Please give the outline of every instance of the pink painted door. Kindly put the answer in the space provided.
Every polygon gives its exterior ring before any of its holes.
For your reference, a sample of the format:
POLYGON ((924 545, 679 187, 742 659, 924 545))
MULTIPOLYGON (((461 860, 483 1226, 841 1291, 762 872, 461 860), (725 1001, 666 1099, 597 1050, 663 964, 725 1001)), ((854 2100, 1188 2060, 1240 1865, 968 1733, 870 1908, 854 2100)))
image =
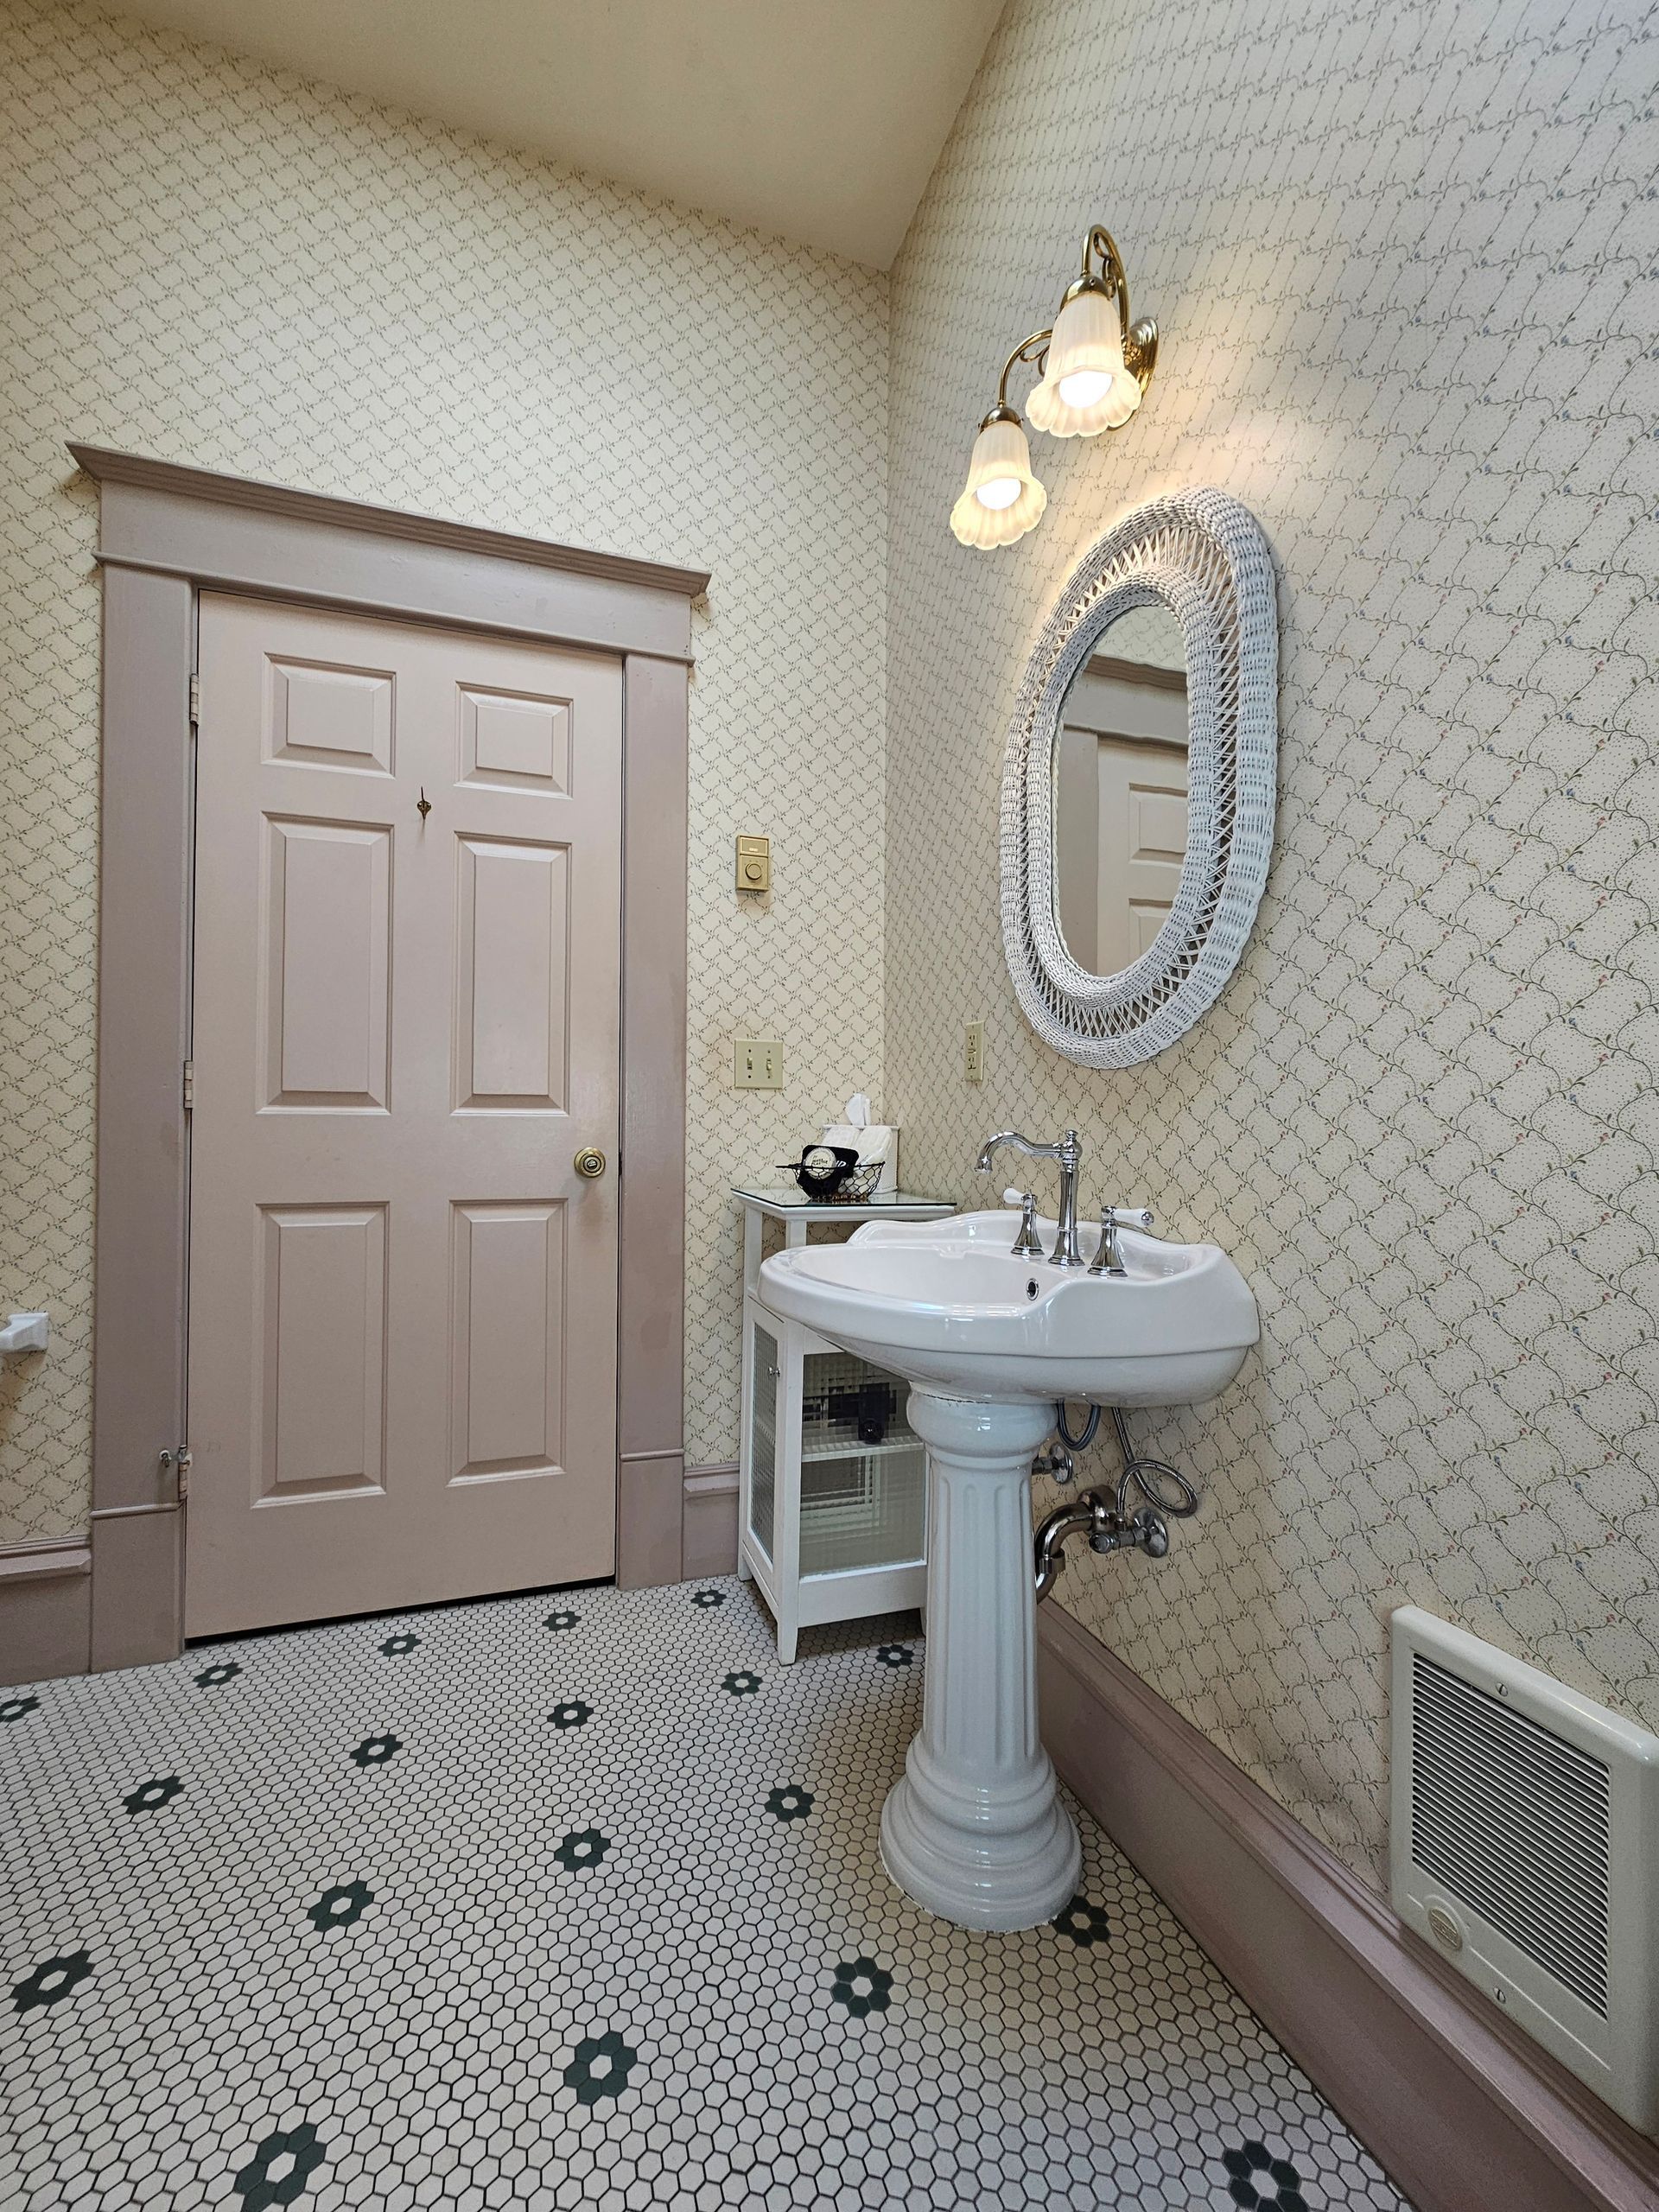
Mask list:
POLYGON ((620 870, 620 664, 605 657, 244 599, 203 595, 200 610, 190 1297, 187 1633, 196 1636, 602 1575, 613 1567, 620 870), (588 1147, 605 1155, 605 1173, 585 1180, 573 1162, 588 1147))

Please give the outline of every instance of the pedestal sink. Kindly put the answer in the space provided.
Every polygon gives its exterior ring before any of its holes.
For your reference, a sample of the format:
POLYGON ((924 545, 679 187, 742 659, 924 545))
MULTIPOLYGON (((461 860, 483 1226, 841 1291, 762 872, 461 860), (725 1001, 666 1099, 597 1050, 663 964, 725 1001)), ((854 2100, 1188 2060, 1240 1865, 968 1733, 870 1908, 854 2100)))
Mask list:
POLYGON ((881 1853, 889 1874, 917 1902, 961 1926, 1010 1930, 1052 1919, 1075 1893, 1080 1846, 1038 1733, 1029 1466, 1062 1398, 1128 1407, 1198 1402, 1217 1395, 1235 1376, 1260 1332, 1255 1300, 1237 1270, 1220 1249, 1119 1230, 1124 1274, 1092 1274, 1014 1255, 1014 1217, 990 1211, 925 1224, 870 1223, 843 1245, 798 1248, 766 1262, 759 1289, 766 1306, 910 1381, 909 1418, 929 1452, 928 1648, 923 1724, 881 1815, 881 1853))

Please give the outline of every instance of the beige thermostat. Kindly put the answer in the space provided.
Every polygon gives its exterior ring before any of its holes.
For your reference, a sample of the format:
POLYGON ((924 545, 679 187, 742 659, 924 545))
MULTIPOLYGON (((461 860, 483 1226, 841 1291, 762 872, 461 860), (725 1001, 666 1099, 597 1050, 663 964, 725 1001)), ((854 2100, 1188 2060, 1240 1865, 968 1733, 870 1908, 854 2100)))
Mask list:
POLYGON ((770 838, 763 836, 739 835, 736 839, 735 884, 738 893, 755 896, 766 894, 771 887, 770 838))

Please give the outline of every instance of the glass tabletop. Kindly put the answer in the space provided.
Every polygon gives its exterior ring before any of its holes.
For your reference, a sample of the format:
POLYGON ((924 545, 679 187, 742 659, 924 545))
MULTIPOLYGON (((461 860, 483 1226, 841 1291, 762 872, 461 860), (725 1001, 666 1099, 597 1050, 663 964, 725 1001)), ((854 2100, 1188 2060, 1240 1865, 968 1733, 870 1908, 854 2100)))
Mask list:
POLYGON ((799 1211, 828 1217, 837 1212, 878 1212, 894 1210, 906 1210, 944 1215, 957 1211, 953 1201, 898 1191, 877 1192, 862 1200, 852 1203, 810 1198, 796 1185, 761 1186, 748 1185, 732 1186, 736 1197, 783 1211, 799 1211))

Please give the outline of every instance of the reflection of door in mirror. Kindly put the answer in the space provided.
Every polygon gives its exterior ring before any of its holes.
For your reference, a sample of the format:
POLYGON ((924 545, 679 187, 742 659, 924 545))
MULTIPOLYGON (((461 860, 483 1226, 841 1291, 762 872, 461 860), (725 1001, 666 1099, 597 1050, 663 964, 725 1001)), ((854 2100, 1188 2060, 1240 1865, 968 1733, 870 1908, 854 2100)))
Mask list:
POLYGON ((1131 965, 1154 943, 1176 895, 1186 843, 1188 772, 1185 688, 1179 627, 1162 610, 1136 609, 1111 627, 1111 653, 1096 651, 1075 677, 1063 706, 1055 756, 1056 915, 1063 938, 1077 965, 1096 975, 1111 976, 1131 965))

